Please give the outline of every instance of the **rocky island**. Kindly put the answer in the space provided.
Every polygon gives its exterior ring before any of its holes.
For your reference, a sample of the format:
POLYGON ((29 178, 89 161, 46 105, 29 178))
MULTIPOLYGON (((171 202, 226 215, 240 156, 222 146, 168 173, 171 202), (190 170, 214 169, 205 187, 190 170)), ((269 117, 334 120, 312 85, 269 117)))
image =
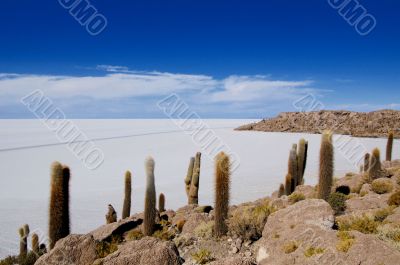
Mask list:
POLYGON ((265 119, 259 122, 241 126, 235 130, 246 130, 272 132, 280 132, 313 133, 318 134, 326 130, 331 130, 336 134, 349 135, 357 137, 385 137, 393 130, 395 139, 400 137, 400 111, 392 110, 382 110, 370 112, 333 111, 323 111, 307 112, 284 112, 273 118, 265 119))

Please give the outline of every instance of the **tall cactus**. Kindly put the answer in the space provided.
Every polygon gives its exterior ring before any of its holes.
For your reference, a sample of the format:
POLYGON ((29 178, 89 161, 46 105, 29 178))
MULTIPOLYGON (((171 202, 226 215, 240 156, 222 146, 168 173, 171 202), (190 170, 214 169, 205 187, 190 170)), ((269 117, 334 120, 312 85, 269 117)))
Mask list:
POLYGON ((327 200, 331 192, 333 181, 334 159, 334 151, 332 141, 332 132, 325 132, 322 134, 322 138, 320 151, 319 174, 318 194, 318 198, 322 199, 327 200))
POLYGON ((218 237, 226 235, 228 229, 225 221, 228 216, 229 203, 230 197, 230 162, 229 158, 225 153, 221 152, 216 156, 215 161, 215 208, 214 212, 215 218, 215 224, 214 228, 215 236, 218 237))
POLYGON ((58 162, 54 162, 51 167, 51 189, 50 196, 49 219, 49 248, 52 249, 57 241, 62 238, 66 237, 70 233, 69 216, 69 188, 70 172, 68 167, 64 167, 58 162))
POLYGON ((378 148, 375 148, 372 152, 372 154, 370 158, 368 174, 368 178, 369 182, 371 182, 375 179, 380 178, 382 174, 382 168, 380 158, 380 152, 378 148))
POLYGON ((368 172, 369 169, 370 155, 369 153, 366 153, 364 157, 364 166, 363 170, 364 172, 368 172))
POLYGON ((298 167, 297 150, 293 148, 296 146, 297 148, 297 145, 294 145, 292 149, 290 151, 288 163, 288 172, 292 177, 292 181, 295 188, 298 184, 298 178, 299 180, 298 173, 298 167))
POLYGON ((19 256, 22 261, 27 256, 28 252, 28 244, 27 240, 30 232, 29 227, 26 223, 24 226, 19 229, 20 241, 20 252, 19 256))
POLYGON ((278 198, 283 197, 281 196, 285 195, 285 188, 283 184, 280 184, 280 186, 278 192, 278 198))
POLYGON ((35 253, 33 254, 39 255, 39 238, 37 234, 35 233, 33 233, 32 236, 31 240, 33 241, 31 241, 32 247, 32 251, 35 253))
POLYGON ((125 185, 124 192, 124 198, 122 214, 122 219, 124 219, 130 216, 131 206, 131 188, 132 190, 131 184, 131 173, 130 171, 126 171, 125 175, 125 179, 124 184, 125 185))
POLYGON ((393 140, 394 136, 393 132, 390 132, 388 136, 386 151, 386 161, 391 161, 392 159, 393 140))
POLYGON ((150 157, 146 160, 145 164, 147 179, 146 184, 145 203, 144 212, 143 231, 144 236, 150 236, 154 233, 154 229, 156 216, 156 194, 154 174, 155 163, 153 158, 150 157))
POLYGON ((200 177, 201 157, 201 153, 197 151, 196 155, 193 169, 193 173, 192 177, 191 186, 189 194, 189 204, 198 204, 198 200, 199 182, 200 177))
POLYGON ((290 195, 291 195, 293 186, 292 183, 293 183, 291 174, 288 173, 285 178, 285 195, 289 196, 290 195))
POLYGON ((303 185, 304 183, 304 174, 306 165, 307 155, 307 148, 308 144, 306 140, 305 139, 301 139, 299 142, 298 146, 297 159, 297 163, 298 171, 297 176, 298 174, 298 179, 297 184, 299 185, 303 185))
POLYGON ((191 185, 192 180, 193 172, 194 167, 195 159, 196 158, 192 157, 191 156, 188 169, 187 174, 185 180, 185 188, 188 199, 189 201, 189 196, 191 185))
POLYGON ((162 193, 160 193, 159 198, 159 211, 160 213, 165 211, 165 195, 162 193))

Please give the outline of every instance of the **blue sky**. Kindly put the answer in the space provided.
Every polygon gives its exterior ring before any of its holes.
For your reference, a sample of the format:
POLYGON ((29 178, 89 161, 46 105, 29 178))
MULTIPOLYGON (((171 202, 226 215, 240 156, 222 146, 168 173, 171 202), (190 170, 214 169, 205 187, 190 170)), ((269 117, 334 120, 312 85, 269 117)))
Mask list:
MULTIPOLYGON (((385 108, 400 109, 399 83, 400 78, 400 3, 396 0, 360 0, 359 4, 376 20, 376 26, 370 34, 362 36, 325 0, 292 1, 286 0, 153 1, 91 0, 90 4, 107 19, 107 26, 98 36, 93 36, 59 3, 77 0, 2 0, 0 11, 0 118, 30 118, 34 116, 20 102, 20 98, 36 89, 40 89, 70 118, 161 118, 165 117, 157 105, 157 101, 175 92, 196 112, 203 118, 260 118, 274 115, 282 111, 294 111, 293 102, 309 93, 316 96, 327 109, 344 109, 367 111, 385 108)), ((337 3, 343 0, 330 0, 337 3)))

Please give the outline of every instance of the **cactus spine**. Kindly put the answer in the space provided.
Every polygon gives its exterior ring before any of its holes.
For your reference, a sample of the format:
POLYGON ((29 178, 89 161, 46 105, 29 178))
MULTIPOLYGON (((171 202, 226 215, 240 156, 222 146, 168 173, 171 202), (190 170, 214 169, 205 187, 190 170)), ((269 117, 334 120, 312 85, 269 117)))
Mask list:
POLYGON ((26 223, 24 226, 19 229, 20 241, 20 252, 19 256, 22 261, 27 255, 28 253, 28 244, 27 240, 29 235, 29 227, 26 223))
POLYGON ((215 237, 219 237, 227 234, 227 226, 225 222, 228 216, 228 212, 230 195, 230 162, 229 158, 225 153, 221 152, 222 153, 218 154, 215 160, 215 228, 214 226, 215 237))
POLYGON ((187 174, 185 180, 185 188, 188 199, 189 201, 189 196, 191 185, 193 173, 194 164, 195 162, 195 158, 191 156, 188 169, 187 174))
POLYGON ((380 152, 378 148, 375 148, 372 152, 372 154, 370 158, 368 174, 368 178, 369 182, 372 182, 373 180, 378 178, 381 177, 382 170, 380 158, 380 152))
POLYGON ((394 136, 393 132, 390 132, 388 136, 386 151, 386 161, 390 161, 392 160, 392 156, 393 140, 394 136))
POLYGON ((198 204, 198 200, 199 182, 200 175, 201 157, 201 153, 197 151, 196 155, 193 170, 193 172, 191 184, 189 195, 189 204, 198 204))
POLYGON ((370 154, 368 153, 367 152, 364 156, 364 172, 368 172, 369 168, 369 166, 370 154))
POLYGON ((165 195, 162 193, 160 193, 159 198, 159 211, 160 213, 165 211, 165 195))
POLYGON ((124 219, 130 216, 131 206, 131 173, 130 171, 126 171, 125 176, 125 181, 124 183, 125 187, 124 194, 124 198, 122 214, 122 219, 124 219))
POLYGON ((281 196, 285 195, 285 188, 283 184, 280 184, 279 190, 278 193, 278 198, 283 197, 281 196))
POLYGON ((332 141, 332 132, 325 132, 322 134, 322 138, 320 151, 319 174, 318 194, 318 198, 322 199, 327 200, 331 192, 333 181, 334 157, 334 153, 332 141))
POLYGON ((145 164, 147 178, 145 198, 144 216, 143 227, 143 234, 146 236, 150 236, 153 234, 154 230, 156 214, 156 195, 154 175, 154 171, 155 163, 153 157, 148 157, 145 164))
POLYGON ((33 234, 32 235, 32 240, 31 238, 32 242, 31 242, 32 244, 32 252, 33 250, 34 254, 39 255, 39 238, 37 234, 35 233, 33 234))
POLYGON ((285 195, 289 196, 292 192, 292 177, 289 173, 286 175, 285 182, 285 195))
POLYGON ((298 146, 297 159, 297 163, 298 171, 297 176, 298 174, 298 179, 297 184, 299 185, 303 185, 304 183, 304 175, 307 157, 307 148, 308 144, 305 139, 301 139, 299 142, 298 146))
POLYGON ((57 241, 62 238, 68 235, 70 231, 69 220, 69 186, 70 172, 68 167, 64 167, 58 162, 54 162, 51 167, 51 192, 50 196, 49 219, 49 248, 52 249, 57 241))

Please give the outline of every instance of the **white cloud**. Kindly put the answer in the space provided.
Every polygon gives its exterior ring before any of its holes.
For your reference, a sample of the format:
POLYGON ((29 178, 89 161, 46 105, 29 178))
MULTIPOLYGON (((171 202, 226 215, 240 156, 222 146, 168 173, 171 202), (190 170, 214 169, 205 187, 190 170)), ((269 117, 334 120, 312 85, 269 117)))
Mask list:
POLYGON ((244 76, 234 75, 219 79, 205 75, 193 75, 173 73, 134 71, 122 66, 99 65, 95 68, 105 72, 101 76, 72 76, 50 75, 16 74, 10 74, 0 73, 0 106, 20 107, 19 99, 37 89, 42 90, 45 95, 56 101, 65 108, 73 108, 77 113, 79 108, 84 109, 92 104, 94 110, 100 105, 107 105, 107 109, 111 109, 123 113, 130 101, 135 103, 136 109, 151 109, 153 104, 154 111, 158 111, 154 101, 173 93, 179 94, 195 109, 217 113, 233 113, 241 110, 249 112, 255 110, 285 106, 289 108, 292 102, 308 93, 320 94, 321 90, 310 88, 314 82, 310 80, 291 81, 279 80, 274 80, 266 76, 244 76))

